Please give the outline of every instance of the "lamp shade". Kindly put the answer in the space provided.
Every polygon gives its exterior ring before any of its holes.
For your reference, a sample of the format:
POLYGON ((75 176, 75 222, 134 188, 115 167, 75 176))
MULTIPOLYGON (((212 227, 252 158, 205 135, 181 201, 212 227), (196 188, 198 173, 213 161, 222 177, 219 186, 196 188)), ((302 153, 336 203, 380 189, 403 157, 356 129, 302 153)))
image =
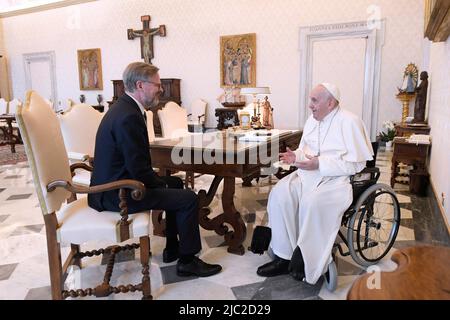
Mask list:
POLYGON ((257 95, 270 94, 270 88, 268 87, 244 87, 246 88, 242 88, 240 92, 241 95, 257 95))

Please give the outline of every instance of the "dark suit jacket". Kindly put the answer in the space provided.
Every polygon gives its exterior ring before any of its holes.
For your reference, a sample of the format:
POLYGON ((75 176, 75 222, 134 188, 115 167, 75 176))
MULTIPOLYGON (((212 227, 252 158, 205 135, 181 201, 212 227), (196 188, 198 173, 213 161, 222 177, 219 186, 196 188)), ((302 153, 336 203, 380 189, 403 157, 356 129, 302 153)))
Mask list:
MULTIPOLYGON (((94 159, 94 168, 91 179, 91 186, 112 182, 122 179, 134 179, 143 182, 147 188, 166 188, 166 183, 152 170, 147 129, 143 115, 136 102, 125 93, 110 109, 103 118, 97 131, 94 159)), ((120 211, 119 204, 118 190, 88 195, 88 202, 89 206, 99 211, 120 211)), ((129 213, 137 212, 133 207, 134 202, 129 195, 128 200, 128 209, 129 213)))

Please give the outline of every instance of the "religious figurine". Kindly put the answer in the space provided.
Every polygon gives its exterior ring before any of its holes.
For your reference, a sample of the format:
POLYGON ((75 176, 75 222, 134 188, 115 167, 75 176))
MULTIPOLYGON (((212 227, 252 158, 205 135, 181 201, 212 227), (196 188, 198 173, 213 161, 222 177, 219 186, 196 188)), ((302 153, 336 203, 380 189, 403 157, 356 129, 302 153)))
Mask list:
POLYGON ((416 65, 412 63, 409 63, 405 69, 403 78, 403 82, 401 88, 398 88, 399 94, 405 93, 408 94, 414 94, 418 79, 418 70, 416 65))
POLYGON ((263 103, 262 101, 263 115, 263 126, 268 129, 272 129, 274 128, 273 119, 273 108, 272 108, 267 96, 264 99, 263 103))
POLYGON ((420 84, 416 89, 416 97, 414 111, 414 117, 413 122, 416 123, 425 123, 425 114, 427 97, 428 79, 428 75, 426 71, 424 71, 420 73, 420 78, 421 82, 420 84))

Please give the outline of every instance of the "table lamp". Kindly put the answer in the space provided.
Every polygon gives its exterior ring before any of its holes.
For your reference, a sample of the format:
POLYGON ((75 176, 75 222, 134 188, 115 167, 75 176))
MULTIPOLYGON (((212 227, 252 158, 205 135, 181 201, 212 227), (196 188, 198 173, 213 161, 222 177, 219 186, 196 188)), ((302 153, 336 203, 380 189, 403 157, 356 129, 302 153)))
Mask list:
POLYGON ((258 98, 256 97, 259 95, 266 95, 271 93, 269 87, 247 87, 241 89, 241 94, 244 95, 251 95, 253 96, 253 100, 254 114, 252 118, 252 123, 254 128, 257 129, 263 128, 262 127, 260 116, 260 102, 258 98))

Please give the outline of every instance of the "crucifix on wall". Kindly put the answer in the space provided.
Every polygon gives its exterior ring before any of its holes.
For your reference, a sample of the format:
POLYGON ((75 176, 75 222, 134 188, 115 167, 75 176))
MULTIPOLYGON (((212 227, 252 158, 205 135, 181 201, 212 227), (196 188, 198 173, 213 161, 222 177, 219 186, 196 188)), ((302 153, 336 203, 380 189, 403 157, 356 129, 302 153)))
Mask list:
POLYGON ((151 19, 149 15, 141 16, 141 20, 143 23, 143 30, 138 30, 128 29, 127 32, 129 40, 133 40, 137 37, 140 37, 141 45, 141 56, 146 63, 150 63, 154 56, 153 47, 153 38, 156 34, 164 38, 166 35, 166 30, 165 25, 161 25, 156 28, 150 28, 150 21, 151 19))

